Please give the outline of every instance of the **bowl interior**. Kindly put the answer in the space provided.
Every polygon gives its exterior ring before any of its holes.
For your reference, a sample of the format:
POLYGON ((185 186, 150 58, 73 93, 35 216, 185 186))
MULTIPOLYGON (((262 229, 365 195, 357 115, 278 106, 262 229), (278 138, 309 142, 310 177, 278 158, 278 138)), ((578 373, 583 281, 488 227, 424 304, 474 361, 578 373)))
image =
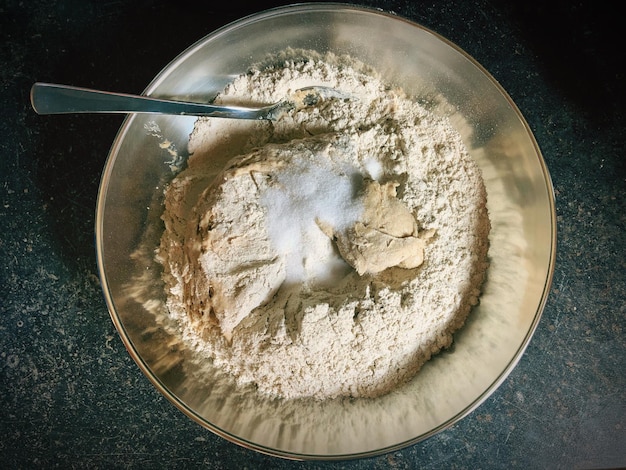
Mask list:
POLYGON ((533 135, 513 102, 489 74, 458 48, 436 34, 409 21, 377 11, 334 4, 309 4, 275 9, 243 19, 221 29, 195 44, 168 65, 145 90, 148 95, 207 101, 252 64, 289 47, 348 54, 375 67, 386 78, 450 118, 483 171, 492 226, 489 255, 490 265, 480 304, 474 309, 465 327, 456 334, 454 347, 431 360, 409 384, 381 398, 322 402, 262 400, 250 391, 237 389, 216 369, 208 387, 201 379, 192 353, 162 325, 167 321, 159 266, 152 257, 161 236, 162 190, 186 157, 186 144, 195 118, 181 116, 133 115, 125 121, 113 145, 103 173, 97 208, 96 239, 100 273, 111 316, 132 357, 157 388, 188 416, 227 439, 259 451, 289 458, 347 458, 382 453, 419 441, 447 427, 471 411, 496 389, 520 358, 538 322, 551 281, 555 251, 555 212, 550 178, 533 135))

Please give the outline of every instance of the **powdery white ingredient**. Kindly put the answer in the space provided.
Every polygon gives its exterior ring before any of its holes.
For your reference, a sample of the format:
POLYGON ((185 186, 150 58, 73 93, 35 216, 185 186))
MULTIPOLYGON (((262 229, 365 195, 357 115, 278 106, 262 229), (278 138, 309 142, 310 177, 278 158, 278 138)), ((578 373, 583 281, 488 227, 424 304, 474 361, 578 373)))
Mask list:
POLYGON ((357 169, 348 169, 344 172, 337 173, 325 162, 323 155, 313 154, 312 159, 300 160, 296 158, 286 171, 278 172, 275 179, 276 185, 265 191, 261 197, 261 203, 267 210, 267 227, 270 241, 275 250, 286 258, 286 283, 304 283, 309 276, 322 282, 343 263, 335 256, 320 256, 322 251, 334 250, 327 237, 319 230, 316 221, 320 219, 342 230, 355 223, 363 211, 361 202, 354 198, 355 189, 354 174, 360 174, 357 169))
POLYGON ((325 85, 347 92, 356 99, 329 99, 312 108, 292 110, 273 123, 200 118, 188 143, 193 154, 188 167, 166 189, 165 228, 158 257, 164 268, 169 313, 178 323, 182 337, 213 365, 229 372, 240 385, 254 383, 262 394, 287 398, 373 397, 386 393, 414 375, 431 356, 452 343, 452 333, 462 325, 472 306, 477 303, 487 264, 489 221, 486 209, 486 195, 479 170, 451 125, 380 80, 373 70, 346 57, 291 50, 273 57, 233 81, 217 100, 223 104, 258 105, 274 102, 303 86, 325 85), (374 275, 361 276, 344 266, 333 274, 331 282, 314 282, 333 263, 343 264, 330 239, 317 232, 310 219, 326 217, 340 226, 360 217, 359 199, 349 198, 355 181, 349 175, 397 184, 397 197, 414 216, 420 231, 431 231, 422 265, 414 269, 392 267, 374 275))

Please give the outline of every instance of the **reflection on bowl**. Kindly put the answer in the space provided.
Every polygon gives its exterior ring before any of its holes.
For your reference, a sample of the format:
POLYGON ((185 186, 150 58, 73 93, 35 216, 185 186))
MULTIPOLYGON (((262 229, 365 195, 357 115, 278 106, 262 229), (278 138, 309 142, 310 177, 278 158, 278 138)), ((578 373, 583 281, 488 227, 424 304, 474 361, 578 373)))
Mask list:
POLYGON ((508 375, 521 356, 536 327, 548 293, 554 267, 556 228, 552 184, 537 145, 521 114, 501 87, 473 60, 451 43, 419 25, 379 11, 333 4, 310 4, 277 8, 231 23, 190 47, 160 73, 145 91, 148 95, 207 102, 229 82, 268 55, 292 47, 348 55, 373 66, 388 80, 451 120, 484 175, 491 225, 489 257, 490 265, 480 302, 456 337, 453 349, 434 357, 411 382, 377 399, 299 400, 285 401, 262 398, 252 388, 236 387, 219 369, 207 367, 177 336, 164 308, 164 288, 154 254, 163 229, 161 221, 163 189, 187 158, 186 147, 195 119, 187 116, 133 115, 124 122, 107 160, 98 197, 96 237, 99 268, 106 300, 114 323, 133 359, 161 392, 192 419, 229 440, 258 451, 287 458, 316 459, 355 458, 383 453, 417 442, 458 421, 488 397, 508 375))

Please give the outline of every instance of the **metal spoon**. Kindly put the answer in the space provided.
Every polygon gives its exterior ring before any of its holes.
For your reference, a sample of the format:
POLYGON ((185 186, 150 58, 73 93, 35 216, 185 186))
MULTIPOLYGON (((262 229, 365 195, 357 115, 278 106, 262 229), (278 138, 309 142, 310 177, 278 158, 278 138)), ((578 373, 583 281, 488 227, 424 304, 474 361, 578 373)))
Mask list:
POLYGON ((143 96, 109 92, 71 86, 37 82, 32 86, 30 96, 33 109, 39 114, 100 113, 148 113, 205 116, 239 119, 275 120, 284 110, 312 106, 327 98, 346 98, 344 94, 332 88, 320 86, 301 88, 292 93, 289 98, 273 104, 256 108, 217 105, 160 99, 143 96))

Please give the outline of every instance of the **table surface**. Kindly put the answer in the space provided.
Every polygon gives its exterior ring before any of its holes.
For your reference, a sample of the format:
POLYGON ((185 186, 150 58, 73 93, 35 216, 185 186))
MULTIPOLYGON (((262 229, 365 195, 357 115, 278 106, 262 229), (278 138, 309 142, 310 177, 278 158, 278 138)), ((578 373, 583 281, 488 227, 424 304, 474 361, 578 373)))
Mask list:
POLYGON ((49 81, 139 94, 163 67, 185 48, 224 24, 281 2, 226 2, 228 6, 214 7, 213 2, 119 1, 112 2, 55 0, 26 2, 0 1, 0 103, 5 116, 0 122, 3 138, 0 142, 0 395, 0 463, 3 468, 71 467, 212 468, 527 468, 606 468, 626 465, 626 319, 626 175, 624 54, 611 51, 622 34, 617 19, 596 2, 526 2, 517 7, 498 0, 427 2, 369 0, 360 3, 393 12, 431 28, 463 48, 494 75, 518 105, 538 140, 555 185, 559 245, 553 283, 539 326, 518 366, 485 403, 452 427, 421 443, 376 458, 339 462, 293 462, 262 455, 228 442, 188 419, 155 390, 128 355, 109 317, 97 275, 93 233, 96 196, 102 167, 123 116, 37 116, 29 106, 29 88, 36 81, 49 81))

